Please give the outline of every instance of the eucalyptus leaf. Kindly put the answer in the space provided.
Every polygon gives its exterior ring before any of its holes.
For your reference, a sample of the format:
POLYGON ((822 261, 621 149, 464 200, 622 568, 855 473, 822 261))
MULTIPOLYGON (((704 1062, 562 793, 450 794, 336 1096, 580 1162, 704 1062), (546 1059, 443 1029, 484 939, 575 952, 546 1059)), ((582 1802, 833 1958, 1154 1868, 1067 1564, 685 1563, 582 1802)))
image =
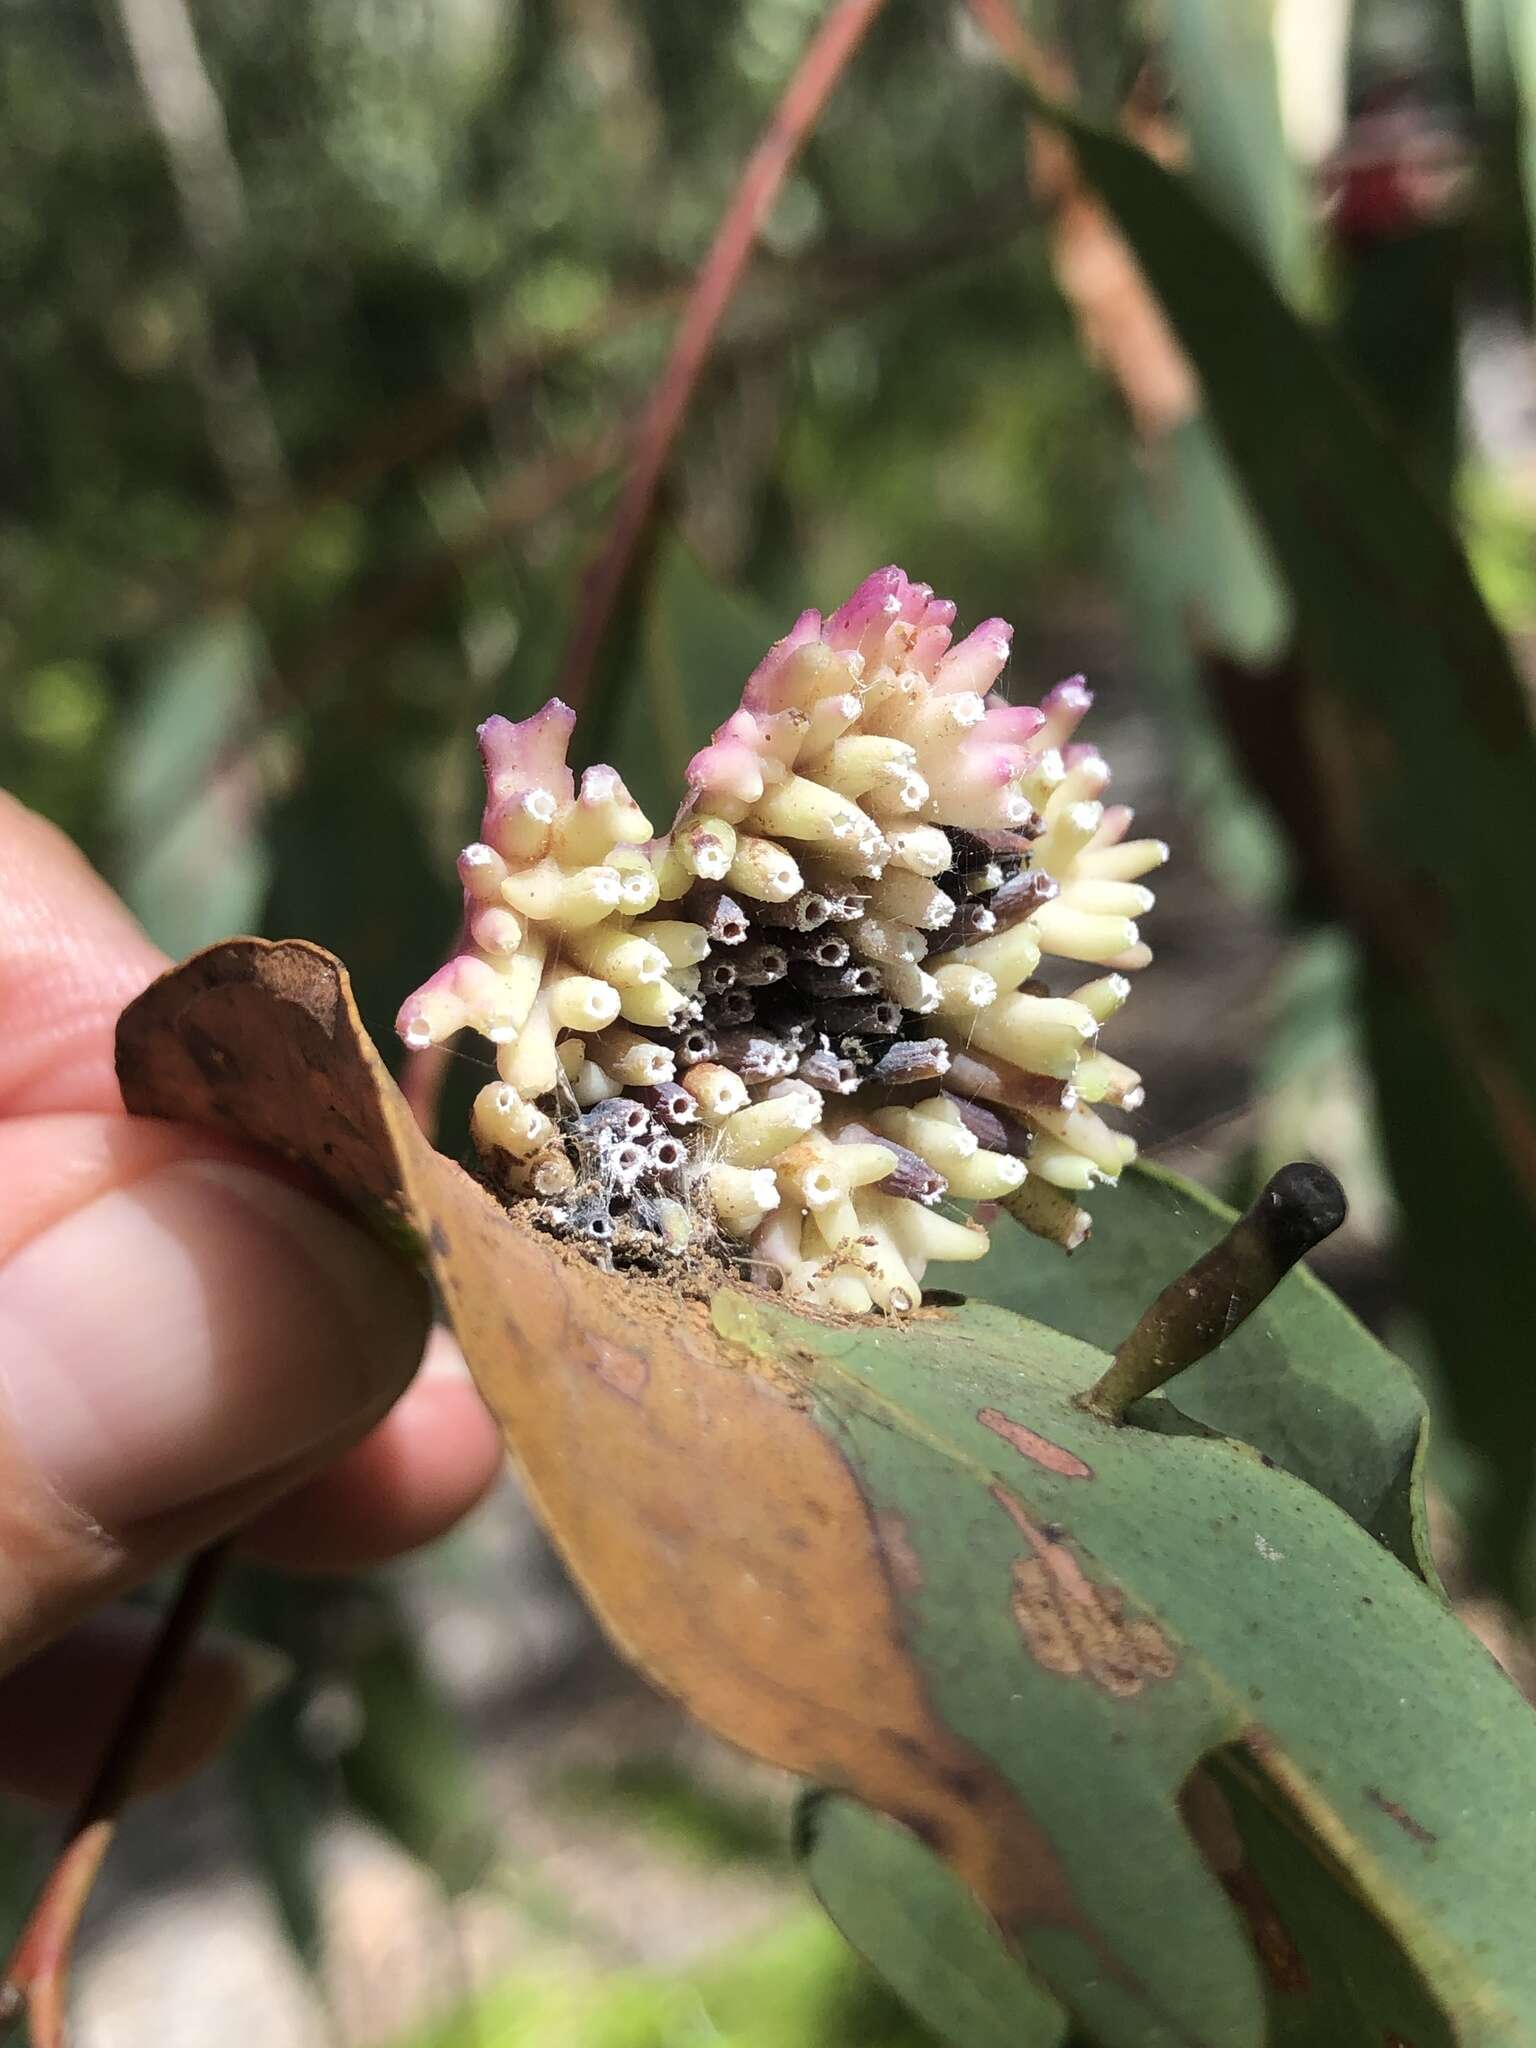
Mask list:
MULTIPOLYGON (((1480 1416, 1479 1438, 1498 1466, 1482 1528, 1482 1561, 1511 1587, 1513 1567, 1487 1537, 1528 1515, 1529 1455, 1523 1433, 1496 1420, 1508 1386, 1503 1358, 1482 1345, 1456 1303, 1489 1295, 1502 1301, 1507 1328, 1521 1326, 1510 1274, 1527 1266, 1536 1216, 1536 949, 1510 943, 1508 875, 1536 871, 1536 755, 1525 691, 1455 539, 1402 449, 1330 352, 1285 305, 1255 260, 1184 182, 1127 143, 1024 86, 1034 110, 1070 138, 1084 172, 1127 237, 1200 377, 1206 405, 1288 587, 1303 664, 1276 679, 1290 697, 1293 760, 1270 758, 1271 795, 1287 809, 1301 856, 1328 884, 1400 1001, 1413 1004, 1422 1078, 1451 1074, 1473 1113, 1457 1117, 1457 1152, 1470 1200, 1511 1212, 1495 1238, 1455 1228, 1454 1200, 1425 1153, 1406 1182, 1421 1299, 1463 1412, 1480 1416), (1464 808, 1465 828, 1429 837, 1427 822, 1443 812, 1450 790, 1464 808)), ((1413 1105, 1407 1094, 1386 1106, 1411 1137, 1413 1105)))
POLYGON ((1121 1424, 1084 1406, 1109 1363, 1106 1352, 1013 1312, 973 1302, 884 1322, 799 1315, 760 1291, 722 1287, 706 1302, 641 1272, 603 1271, 539 1232, 430 1147, 361 1031, 338 965, 314 947, 240 940, 189 961, 131 1005, 119 1030, 119 1070, 130 1107, 232 1130, 306 1162, 366 1212, 386 1203, 423 1240, 444 1305, 546 1525, 604 1625, 632 1662, 726 1739, 902 1821, 971 1889, 1018 1958, 1101 2048, 1263 2048, 1271 2017, 1265 1952, 1187 1800, 1215 1759, 1240 1771, 1267 1807, 1306 1841, 1319 1892, 1343 1884, 1411 1965, 1430 2010, 1465 2044, 1536 2042, 1536 1964, 1524 1900, 1536 1839, 1536 1718, 1478 1643, 1420 1580, 1334 1501, 1247 1444, 1185 1421, 1165 1394, 1143 1400, 1121 1424))
POLYGON ((1190 138, 1193 173, 1213 206, 1263 259, 1272 276, 1284 287, 1298 260, 1302 220, 1301 185, 1282 127, 1275 49, 1273 0, 1168 0, 1163 12, 1167 58, 1177 98, 1180 121, 1190 138))
POLYGON ((1487 1128, 1487 1111, 1462 1074, 1452 1070, 1429 1092, 1423 1079, 1438 1050, 1428 1018, 1396 980, 1378 970, 1365 973, 1363 991, 1364 1034, 1376 1080, 1384 1155, 1403 1203, 1402 1226, 1410 1294, 1423 1309, 1446 1369, 1435 1374, 1437 1410, 1454 1429, 1456 1446, 1473 1454, 1463 1459, 1454 1501, 1470 1540, 1472 1570, 1512 1599, 1522 1614, 1536 1614, 1536 1376, 1524 1364, 1528 1347, 1517 1341, 1512 1369, 1511 1336, 1536 1327, 1536 1267, 1518 1185, 1503 1158, 1497 1133, 1487 1128))
POLYGON ((1437 2004, 1402 1944, 1394 1939, 1323 1851, 1264 1792, 1232 1751, 1210 1758, 1199 1781, 1186 1789, 1185 1808, 1225 1889, 1246 1921, 1263 1969, 1271 2048, 1309 2048, 1320 2042, 1411 2042, 1414 2048, 1451 2048, 1460 2039, 1480 2039, 1473 2029, 1460 2036, 1437 2004))
POLYGON ((1068 2018, 1005 1946, 970 1893, 910 1832, 842 1797, 814 1792, 804 1800, 797 1823, 797 1850, 808 1881, 839 1930, 934 2031, 954 2048, 1060 2048, 1066 2038, 1068 2018))
POLYGON ((1170 430, 1146 461, 1129 466, 1112 531, 1120 584, 1129 610, 1137 651, 1137 668, 1167 737, 1182 794, 1201 831, 1206 857, 1225 887, 1241 898, 1271 900, 1280 894, 1287 862, 1275 825, 1249 792, 1202 673, 1202 656, 1220 653, 1237 688, 1256 686, 1289 640, 1290 616, 1283 589, 1208 423, 1195 417, 1170 430))
POLYGON ((256 687, 265 657, 260 635, 246 612, 211 613, 153 645, 137 700, 121 734, 112 786, 113 880, 153 938, 170 953, 178 954, 254 920, 269 869, 261 833, 261 791, 250 751, 256 724, 256 687))
POLYGON ((50 1865, 54 1849, 52 1831, 38 1814, 10 1797, 0 1798, 0 1941, 8 1950, 19 1934, 50 1865))
MULTIPOLYGON (((1186 1788, 1183 1804, 1209 1863, 1246 1923, 1262 1965, 1269 2048, 1308 2048, 1322 2042, 1411 2040, 1415 2048, 1451 2048, 1456 2037, 1403 1950, 1297 1828, 1276 1812, 1229 1753, 1217 1752, 1186 1788)), ((1063 2040, 1067 2020, 1008 1951, 976 1902, 909 1833, 844 1799, 813 1793, 803 1803, 798 1849, 808 1881, 842 1932, 952 2048, 1051 2048, 1063 2040)))
POLYGON ((308 1971, 319 1969, 324 1943, 319 1873, 320 1835, 331 1804, 326 1777, 301 1757, 296 1732, 296 1706, 269 1703, 233 1738, 229 1767, 241 1833, 256 1876, 296 1957, 308 1971))
POLYGON ((1073 1404, 1102 1355, 999 1311, 977 1308, 900 1340, 859 1331, 815 1334, 819 1408, 851 1459, 876 1521, 899 1521, 909 1645, 948 1724, 1004 1769, 1060 1854, 1075 1895, 1112 1942, 1096 1955, 1083 1929, 1042 1911, 1021 1942, 1030 1964, 1105 2043, 1263 2043, 1268 2025, 1262 1972, 1173 1809, 1200 1758, 1236 1743, 1265 1799, 1337 1866, 1430 1987, 1433 2002, 1466 2041, 1526 2040, 1536 2028, 1536 1957, 1499 1900, 1505 1884, 1520 1896, 1533 1851, 1536 1798, 1514 1757, 1536 1743, 1536 1722, 1511 1686, 1430 1593, 1309 1487, 1220 1439, 1121 1428, 1096 1435, 1073 1404), (1482 1772, 1500 1752, 1499 1792, 1482 1772), (1477 1830, 1462 1832, 1472 1803, 1483 1811, 1477 1830))

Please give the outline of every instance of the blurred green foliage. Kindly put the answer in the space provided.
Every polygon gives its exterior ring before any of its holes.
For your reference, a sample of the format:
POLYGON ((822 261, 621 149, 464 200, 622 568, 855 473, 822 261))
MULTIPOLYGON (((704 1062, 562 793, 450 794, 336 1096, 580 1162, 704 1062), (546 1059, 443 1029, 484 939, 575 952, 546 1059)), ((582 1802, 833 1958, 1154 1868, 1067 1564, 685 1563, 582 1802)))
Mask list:
POLYGON ((772 1933, 742 1943, 702 1966, 676 1972, 620 1970, 597 1982, 538 1972, 512 1977, 475 2002, 462 2016, 409 2037, 398 2048, 474 2048, 493 2041, 501 2048, 719 2048, 807 2048, 833 2043, 838 2048, 928 2048, 934 2040, 854 1956, 828 1922, 815 1915, 800 1914, 772 1933))
MULTIPOLYGON (((670 314, 817 9, 803 0, 720 7, 463 0, 431 9, 338 0, 197 11, 198 54, 226 136, 237 198, 221 247, 210 252, 176 180, 209 176, 207 153, 166 151, 113 10, 78 0, 9 6, 0 87, 9 114, 0 143, 0 289, 5 407, 20 446, 0 488, 5 665, 0 744, 8 786, 60 819, 117 878, 178 857, 144 840, 151 808, 166 834, 236 766, 255 772, 244 887, 261 859, 292 929, 326 880, 304 843, 273 852, 260 818, 296 784, 376 780, 381 756, 428 839, 452 838, 470 794, 465 732, 489 708, 525 709, 551 684, 572 539, 589 546, 602 499, 582 490, 526 532, 502 523, 497 495, 625 424, 660 360, 670 314), (196 733, 181 731, 189 649, 223 632, 249 648, 241 705, 227 695, 227 648, 205 645, 207 708, 196 733), (126 747, 154 806, 121 790, 126 747)), ((716 576, 749 581, 785 613, 847 585, 876 558, 909 557, 975 611, 1001 586, 1036 601, 1096 559, 1098 503, 1116 462, 1112 410, 1075 348, 1022 200, 1023 128, 994 66, 967 60, 955 21, 911 0, 890 7, 767 226, 764 255, 710 377, 676 477, 677 519, 716 576)), ((232 892, 210 891, 201 922, 152 875, 139 901, 169 946, 223 931, 232 892)))
POLYGON ((576 1810, 611 1816, 647 1831, 690 1858, 709 1864, 740 1862, 781 1862, 785 1853, 783 1820, 776 1808, 735 1791, 728 1795, 684 1772, 672 1758, 639 1751, 602 1764, 572 1765, 560 1772, 552 1789, 556 1799, 576 1810))

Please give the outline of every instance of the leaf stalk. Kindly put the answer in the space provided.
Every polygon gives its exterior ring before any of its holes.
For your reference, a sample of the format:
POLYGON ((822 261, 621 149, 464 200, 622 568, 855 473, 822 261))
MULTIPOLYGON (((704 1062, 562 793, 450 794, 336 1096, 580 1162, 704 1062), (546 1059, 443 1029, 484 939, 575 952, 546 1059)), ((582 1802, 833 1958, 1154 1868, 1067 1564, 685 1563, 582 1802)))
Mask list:
POLYGON ((210 1545, 191 1558, 127 1703, 112 1732, 102 1762, 68 1828, 65 1839, 9 1959, 0 1988, 0 2037, 26 2018, 31 2048, 64 2048, 68 1971, 80 1922, 102 1864, 114 1838, 121 1810, 132 1792, 140 1764, 215 1593, 228 1556, 228 1540, 210 1545))
POLYGON ((1082 1398, 1081 1406, 1103 1420, 1120 1423, 1133 1405, 1212 1352, 1259 1307, 1300 1258, 1339 1228, 1348 1210, 1339 1180, 1326 1168, 1313 1162, 1294 1162, 1276 1171, 1251 1207, 1216 1245, 1162 1290, 1118 1348, 1111 1367, 1082 1398))

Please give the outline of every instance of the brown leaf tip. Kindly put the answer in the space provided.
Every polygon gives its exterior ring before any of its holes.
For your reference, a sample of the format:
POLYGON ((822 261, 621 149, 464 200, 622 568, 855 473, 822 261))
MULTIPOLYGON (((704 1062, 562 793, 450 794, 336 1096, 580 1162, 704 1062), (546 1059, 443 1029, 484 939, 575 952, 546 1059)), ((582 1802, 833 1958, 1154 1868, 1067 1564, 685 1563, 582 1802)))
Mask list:
POLYGON ((1391 1799, 1376 1787, 1366 1787, 1366 1798, 1413 1840, 1423 1846, 1430 1847, 1438 1841, 1438 1835, 1423 1825, 1399 1803, 1391 1799))

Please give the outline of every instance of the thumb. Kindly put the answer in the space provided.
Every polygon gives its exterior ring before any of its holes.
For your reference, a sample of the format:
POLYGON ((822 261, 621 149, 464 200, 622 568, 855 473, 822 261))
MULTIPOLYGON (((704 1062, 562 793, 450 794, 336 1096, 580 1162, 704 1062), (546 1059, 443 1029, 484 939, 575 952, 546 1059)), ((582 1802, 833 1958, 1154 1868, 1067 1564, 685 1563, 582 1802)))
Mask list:
POLYGON ((380 1416, 406 1384, 420 1356, 428 1322, 427 1290, 413 1271, 311 1195, 248 1162, 211 1153, 196 1135, 84 1113, 25 1119, 0 1128, 0 1185, 67 1184, 72 1197, 0 1263, 0 1669, 16 1661, 122 1585, 248 1518, 380 1416))

